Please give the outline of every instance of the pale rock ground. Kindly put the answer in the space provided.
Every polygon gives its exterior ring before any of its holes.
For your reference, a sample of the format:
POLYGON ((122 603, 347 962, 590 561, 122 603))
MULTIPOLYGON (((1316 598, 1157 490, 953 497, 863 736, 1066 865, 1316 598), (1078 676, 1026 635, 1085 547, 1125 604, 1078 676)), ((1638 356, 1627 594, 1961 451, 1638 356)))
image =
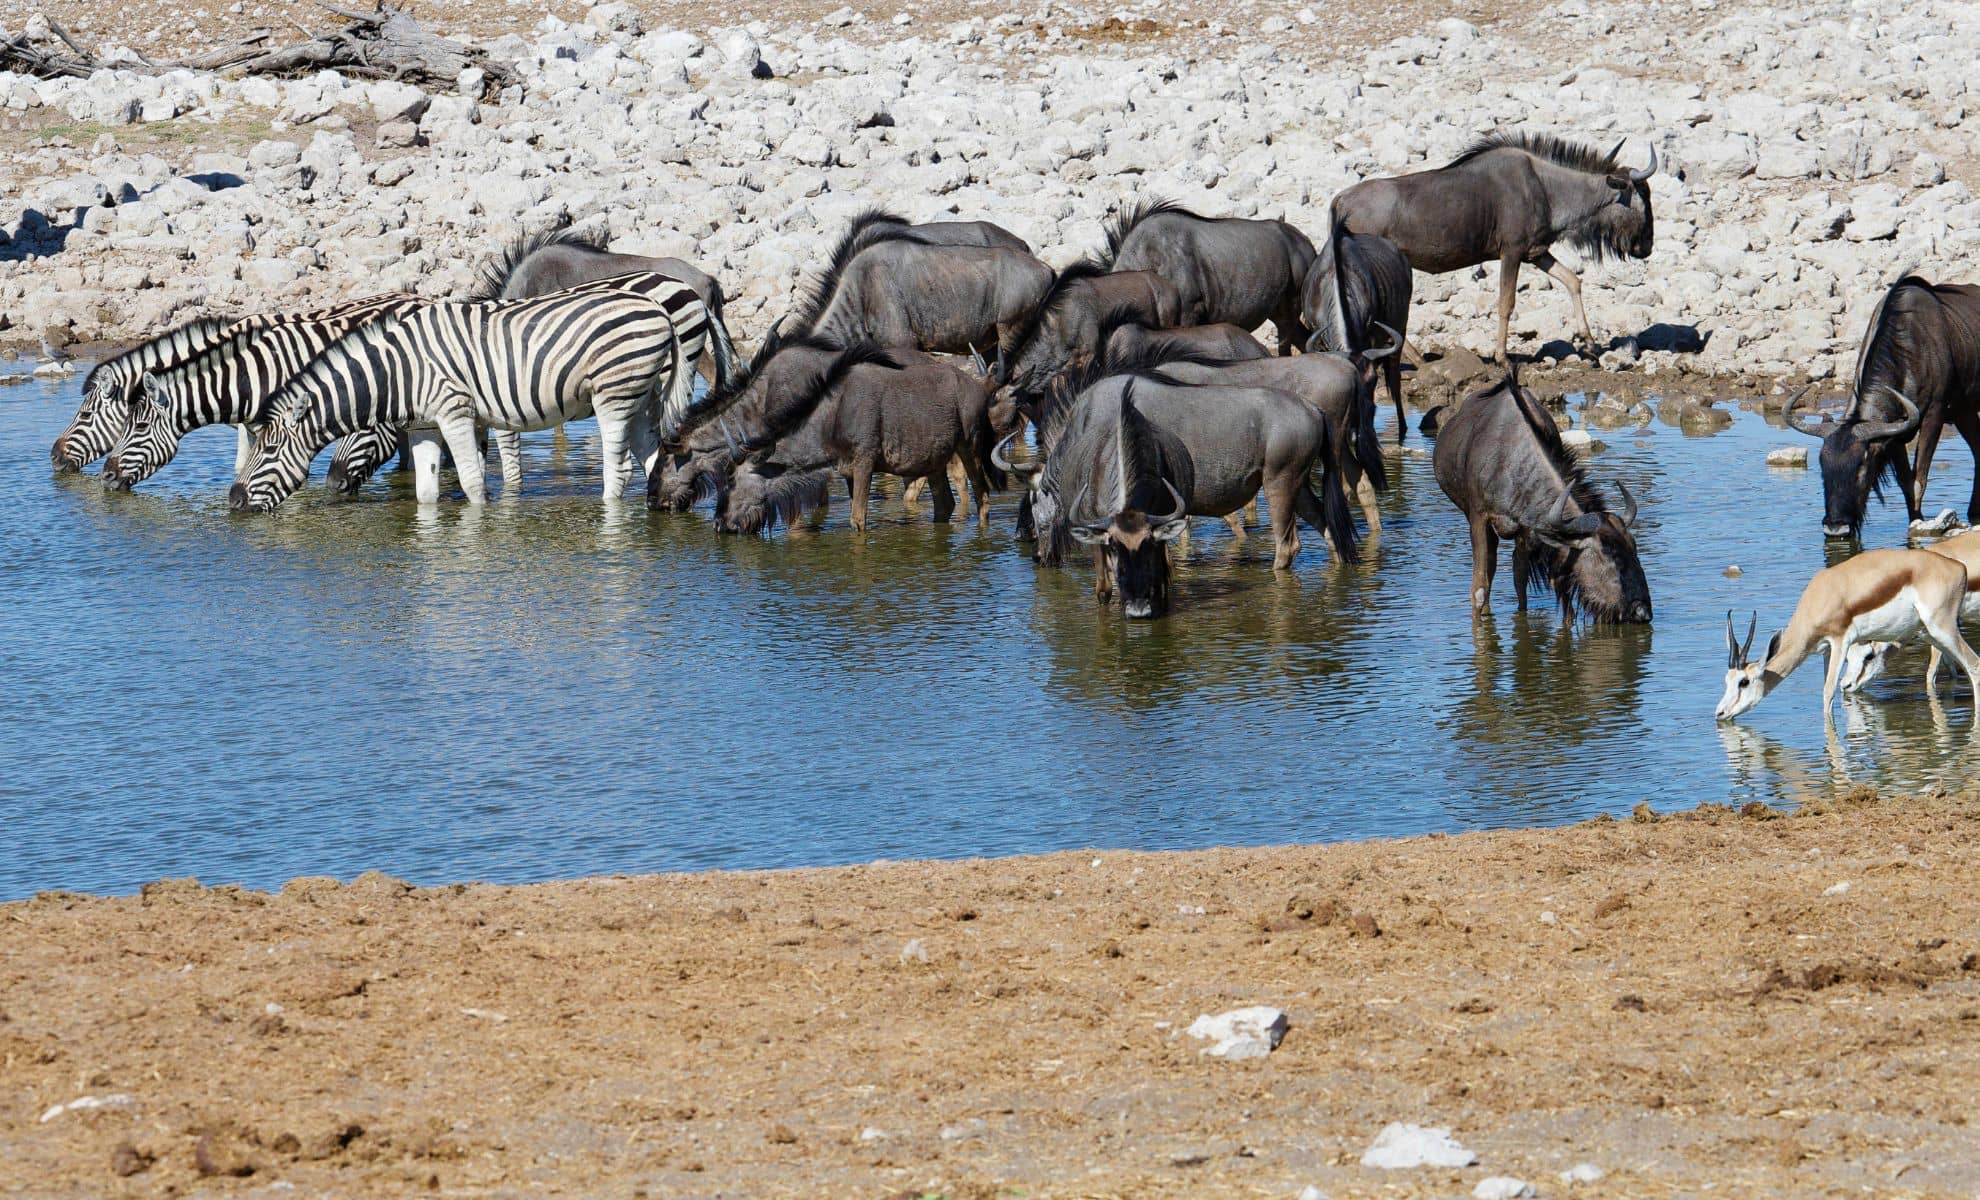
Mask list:
MULTIPOLYGON (((1980 121, 1966 77, 1980 47, 1980 6, 1921 2, 1647 5, 1565 0, 1479 27, 1456 17, 1423 21, 1423 32, 1342 57, 1302 42, 1296 13, 1245 31, 1156 23, 1154 36, 1109 36, 1105 14, 1056 6, 947 23, 870 21, 848 9, 806 24, 700 29, 647 28, 639 10, 609 2, 487 43, 527 79, 492 103, 477 102, 478 77, 434 100, 415 126, 386 123, 421 95, 407 85, 322 75, 301 81, 103 72, 89 81, 0 78, 0 340, 129 342, 201 313, 306 305, 397 288, 440 298, 462 294, 480 261, 518 231, 565 219, 608 231, 616 248, 692 258, 724 280, 738 337, 756 337, 781 312, 853 212, 880 203, 914 219, 987 218, 1009 226, 1058 266, 1099 245, 1108 214, 1141 197, 1172 197, 1208 214, 1282 216, 1320 237, 1331 195, 1359 179, 1441 164, 1482 131, 1513 125, 1587 137, 1639 164, 1653 139, 1666 169, 1655 179, 1656 251, 1650 260, 1588 264, 1588 307, 1599 338, 1643 334, 1638 373, 1847 377, 1870 308, 1901 269, 1966 280, 1980 230, 1968 153, 1980 121), (1707 337, 1696 354, 1657 349, 1686 342, 1689 326, 1707 337), (750 77, 760 57, 777 78, 750 77)), ((1412 333, 1424 345, 1489 349, 1495 293, 1489 269, 1418 279, 1412 333)), ((1570 309, 1560 288, 1532 272, 1515 318, 1516 351, 1569 334, 1570 309)))

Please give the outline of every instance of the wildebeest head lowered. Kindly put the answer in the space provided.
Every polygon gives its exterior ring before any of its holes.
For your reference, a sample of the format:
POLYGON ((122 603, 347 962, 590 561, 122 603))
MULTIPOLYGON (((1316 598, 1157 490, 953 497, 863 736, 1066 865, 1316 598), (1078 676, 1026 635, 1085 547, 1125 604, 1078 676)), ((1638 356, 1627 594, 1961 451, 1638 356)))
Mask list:
POLYGON ((1899 406, 1902 414, 1891 420, 1866 419, 1854 401, 1841 420, 1831 423, 1810 421, 1795 410, 1805 391, 1791 398, 1783 413, 1784 422, 1797 431, 1822 440, 1819 458, 1824 494, 1824 534, 1834 539, 1859 537, 1870 495, 1881 497, 1885 480, 1902 484, 1903 450, 1923 419, 1917 406, 1895 389, 1884 389, 1899 406))
MULTIPOLYGON (((1163 615, 1169 606, 1169 564, 1166 545, 1186 531, 1185 502, 1165 478, 1162 482, 1173 504, 1169 515, 1149 514, 1130 507, 1115 512, 1105 520, 1071 525, 1071 536, 1081 544, 1098 547, 1103 558, 1098 568, 1110 576, 1122 599, 1124 615, 1131 618, 1151 618, 1163 615)), ((1079 512, 1085 493, 1074 503, 1072 511, 1079 512)))

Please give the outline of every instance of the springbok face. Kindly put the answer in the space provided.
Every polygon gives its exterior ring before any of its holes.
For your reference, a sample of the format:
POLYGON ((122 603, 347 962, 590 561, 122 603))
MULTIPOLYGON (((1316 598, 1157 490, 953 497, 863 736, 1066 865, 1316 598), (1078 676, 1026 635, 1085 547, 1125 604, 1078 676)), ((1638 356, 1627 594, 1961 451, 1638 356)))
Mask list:
POLYGON ((1898 643, 1885 641, 1853 642, 1845 653, 1844 665, 1839 677, 1840 686, 1844 692, 1857 692, 1884 672, 1898 647, 1898 643))
POLYGON ((1185 530, 1187 521, 1182 498, 1164 481, 1176 505, 1169 516, 1152 516, 1135 509, 1120 510, 1107 523, 1071 526, 1070 535, 1076 542, 1102 548, 1100 569, 1109 573, 1122 600, 1124 614, 1131 619, 1157 618, 1168 611, 1170 566, 1167 546, 1185 530))
POLYGON ((1716 720, 1729 720, 1751 709, 1760 702, 1767 690, 1763 676, 1765 664, 1777 651, 1781 636, 1778 632, 1770 640, 1766 655, 1759 661, 1750 661, 1750 648, 1757 625, 1757 613, 1751 621, 1744 645, 1735 638, 1730 611, 1727 616, 1726 636, 1729 655, 1725 691, 1715 710, 1716 720))

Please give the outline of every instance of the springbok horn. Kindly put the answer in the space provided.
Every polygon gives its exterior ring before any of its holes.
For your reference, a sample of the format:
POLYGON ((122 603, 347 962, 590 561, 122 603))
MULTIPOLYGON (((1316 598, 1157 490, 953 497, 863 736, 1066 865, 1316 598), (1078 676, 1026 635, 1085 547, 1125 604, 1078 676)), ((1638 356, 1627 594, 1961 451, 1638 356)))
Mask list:
POLYGON ((1728 669, 1736 669, 1741 665, 1739 644, 1734 630, 1732 610, 1728 610, 1726 620, 1725 637, 1728 650, 1728 669))
POLYGON ((1810 384, 1794 394, 1788 401, 1783 411, 1783 420, 1788 426, 1796 431, 1821 440, 1826 437, 1827 430, 1805 421, 1797 416, 1796 407, 1801 400, 1815 385, 1810 384))
POLYGON ((1645 168, 1630 170, 1629 175, 1632 182, 1640 183, 1645 181, 1655 174, 1658 167, 1658 157, 1654 141, 1650 147, 1650 162, 1645 168))
POLYGON ((1014 430, 993 448, 991 457, 993 465, 1000 470, 1008 472, 1021 478, 1029 478, 1039 473, 1042 468, 1036 464, 1031 463, 1020 465, 1012 463, 1006 456, 1005 451, 1019 435, 1020 430, 1014 430))
POLYGON ((1378 350, 1364 350, 1361 355, 1365 360, 1374 361, 1390 357, 1399 351, 1403 343, 1403 338, 1396 331, 1385 324, 1378 321, 1373 323, 1374 327, 1384 333, 1390 340, 1390 344, 1385 348, 1378 350))
POLYGON ((1861 436, 1871 440, 1898 439, 1907 438, 1916 431, 1922 420, 1922 414, 1916 405, 1906 396, 1894 388, 1885 385, 1884 390, 1897 400, 1905 411, 1905 416, 1894 422, 1886 422, 1860 427, 1861 436))
POLYGON ((1751 648, 1757 628, 1757 612, 1755 612, 1750 620, 1749 631, 1740 652, 1740 661, 1742 665, 1749 661, 1751 648))
POLYGON ((1617 480, 1616 485, 1624 504, 1624 511, 1620 514, 1624 527, 1632 527, 1635 523, 1638 512, 1637 504, 1622 481, 1617 480))

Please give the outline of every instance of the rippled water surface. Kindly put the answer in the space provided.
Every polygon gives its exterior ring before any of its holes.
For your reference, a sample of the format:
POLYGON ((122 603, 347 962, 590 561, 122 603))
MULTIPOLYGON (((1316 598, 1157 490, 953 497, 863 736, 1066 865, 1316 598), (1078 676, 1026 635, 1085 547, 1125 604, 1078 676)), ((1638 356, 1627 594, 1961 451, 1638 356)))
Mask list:
MULTIPOLYGON (((1818 659, 1739 725, 1716 726, 1725 609, 1761 610, 1763 643, 1824 557, 1815 473, 1764 468, 1766 449, 1803 441, 1748 414, 1709 437, 1666 424, 1607 434, 1593 472, 1636 493, 1657 624, 1621 631, 1564 627, 1544 603, 1518 616, 1503 563, 1492 616, 1474 623, 1466 603, 1468 539, 1422 457, 1405 457, 1368 564, 1337 569, 1311 532, 1294 571, 1274 577, 1269 535, 1238 542, 1217 522, 1196 522, 1170 619, 1130 624, 1092 601, 1090 569, 1037 570, 1011 537, 1014 497, 999 496, 989 532, 908 515, 890 494, 867 537, 850 531, 842 498, 824 531, 760 539, 719 538, 702 515, 666 516, 596 500, 596 427, 529 436, 529 495, 519 502, 420 509, 403 474, 387 474, 355 504, 326 504, 317 481, 273 518, 226 512, 232 431, 203 430, 137 495, 106 494, 94 476, 52 476, 45 451, 74 409, 79 379, 0 391, 0 900, 50 888, 122 892, 164 875, 272 886, 292 876, 380 869, 420 882, 1010 853, 1083 846, 1161 848, 1321 840, 1550 822, 1710 800, 1793 801, 1865 781, 1911 789, 1967 775, 1969 697, 1928 704, 1910 658, 1839 716, 1833 745, 1821 733, 1818 659)), ((1949 435, 1930 506, 1964 506, 1972 461, 1949 435)), ((1873 508, 1869 541, 1900 541, 1902 510, 1873 508)))

